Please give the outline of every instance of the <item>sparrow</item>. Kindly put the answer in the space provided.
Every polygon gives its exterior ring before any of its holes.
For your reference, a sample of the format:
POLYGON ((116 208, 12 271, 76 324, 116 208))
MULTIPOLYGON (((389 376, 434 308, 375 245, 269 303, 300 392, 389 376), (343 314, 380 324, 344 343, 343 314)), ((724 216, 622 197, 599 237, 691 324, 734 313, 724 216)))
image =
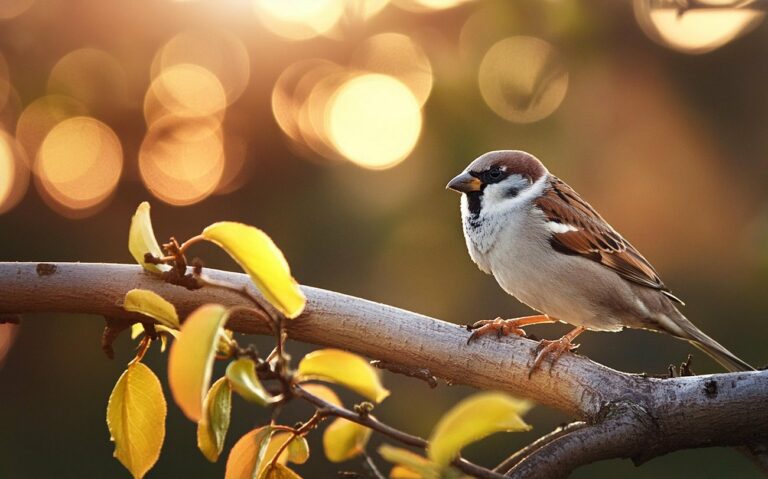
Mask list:
POLYGON ((558 340, 541 340, 531 370, 531 374, 548 356, 552 367, 563 352, 575 350, 574 339, 586 330, 616 332, 628 327, 666 333, 689 342, 706 353, 730 371, 742 371, 754 369, 696 327, 676 308, 684 303, 671 293, 650 263, 571 187, 554 175, 534 156, 523 151, 505 150, 486 153, 474 160, 467 168, 448 183, 447 188, 461 193, 461 215, 464 235, 471 258, 483 272, 493 275, 502 289, 541 314, 521 318, 478 321, 467 328, 474 331, 467 342, 492 331, 501 336, 510 334, 525 335, 522 326, 560 321, 576 327, 558 340))

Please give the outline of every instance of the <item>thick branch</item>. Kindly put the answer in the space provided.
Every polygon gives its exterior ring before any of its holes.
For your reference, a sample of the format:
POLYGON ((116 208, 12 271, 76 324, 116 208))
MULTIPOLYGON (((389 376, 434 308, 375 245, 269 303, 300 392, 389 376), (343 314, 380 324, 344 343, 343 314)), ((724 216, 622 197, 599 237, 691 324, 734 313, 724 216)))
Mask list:
MULTIPOLYGON (((635 411, 625 427, 644 435, 631 434, 628 442, 600 443, 610 447, 601 455, 575 454, 567 464, 572 467, 605 457, 631 457, 640 461, 675 450, 691 447, 753 445, 768 440, 768 371, 687 377, 663 380, 621 373, 574 354, 565 354, 550 373, 538 372, 527 378, 537 342, 521 338, 483 338, 467 346, 468 332, 456 325, 392 307, 316 288, 304 287, 309 302, 305 313, 298 319, 286 322, 286 329, 292 339, 325 346, 344 348, 369 357, 410 368, 427 368, 437 377, 483 389, 503 390, 567 412, 592 425, 601 425, 604 437, 612 426, 606 418, 619 406, 635 411)), ((125 292, 133 288, 152 289, 174 303, 183 317, 202 303, 215 302, 231 305, 247 305, 246 299, 235 292, 213 288, 191 291, 168 284, 132 265, 61 263, 46 266, 35 263, 0 263, 0 314, 43 312, 91 313, 111 317, 134 317, 120 308, 125 292)), ((265 319, 244 313, 233 316, 227 327, 243 333, 270 334, 265 319)), ((246 286, 254 292, 246 275, 212 270, 206 270, 210 278, 246 286)), ((625 429, 615 428, 611 438, 627 436, 625 429)), ((560 440, 576 441, 580 436, 565 435, 560 440)))

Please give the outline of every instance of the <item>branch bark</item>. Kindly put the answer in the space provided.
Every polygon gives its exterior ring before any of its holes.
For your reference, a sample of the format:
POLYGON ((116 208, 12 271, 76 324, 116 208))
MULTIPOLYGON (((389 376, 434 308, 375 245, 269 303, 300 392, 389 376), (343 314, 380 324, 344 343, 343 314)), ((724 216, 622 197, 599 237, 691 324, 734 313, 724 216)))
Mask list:
MULTIPOLYGON (((304 315, 285 324, 290 338, 319 345, 347 349, 366 356, 413 369, 426 367, 438 378, 483 389, 502 390, 565 411, 588 424, 539 445, 513 462, 512 477, 547 477, 565 474, 583 464, 613 457, 628 457, 638 462, 679 449, 714 446, 744 446, 758 451, 768 440, 768 371, 734 373, 666 379, 657 379, 615 371, 576 354, 564 354, 550 373, 538 372, 527 378, 537 343, 524 338, 483 338, 467 346, 468 332, 460 326, 390 306, 316 288, 303 287, 309 301, 304 315)), ((88 313, 117 318, 138 318, 121 307, 125 292, 133 288, 152 289, 174 303, 182 318, 202 303, 214 302, 229 305, 250 305, 236 292, 214 288, 192 291, 165 283, 134 265, 62 263, 0 263, 0 315, 45 312, 88 313)), ((250 313, 234 314, 227 326, 241 333, 271 334, 266 320, 250 313)), ((245 286, 257 295, 246 275, 206 269, 211 278, 245 286)))

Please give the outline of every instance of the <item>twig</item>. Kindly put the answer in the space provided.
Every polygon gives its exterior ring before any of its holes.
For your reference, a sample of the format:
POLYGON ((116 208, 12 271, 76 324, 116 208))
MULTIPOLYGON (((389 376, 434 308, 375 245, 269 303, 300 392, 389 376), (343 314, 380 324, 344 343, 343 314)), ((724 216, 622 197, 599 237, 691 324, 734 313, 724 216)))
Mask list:
MULTIPOLYGON (((680 449, 715 446, 750 446, 768 441, 768 371, 748 372, 660 379, 619 372, 576 355, 565 353, 550 374, 536 373, 528 380, 528 365, 538 343, 524 338, 483 338, 469 346, 465 345, 468 333, 459 326, 400 309, 316 288, 302 287, 309 303, 301 317, 286 322, 285 327, 292 339, 325 346, 347 349, 359 354, 410 368, 423 368, 426 364, 436 377, 482 389, 502 390, 560 410, 593 425, 599 424, 616 404, 632 404, 634 413, 628 417, 633 426, 629 438, 613 441, 602 455, 594 454, 594 448, 571 447, 566 465, 571 468, 602 457, 630 457, 639 462, 680 449), (645 450, 637 452, 637 444, 645 444, 645 450), (656 426, 647 427, 647 419, 656 426)), ((205 288, 193 291, 166 283, 135 265, 58 263, 40 273, 36 263, 0 263, 0 314, 48 312, 76 312, 136 320, 134 315, 123 310, 120 305, 126 290, 136 288, 152 289, 175 305, 182 318, 202 304, 211 302, 229 305, 253 305, 241 292, 218 288, 205 288)), ((273 334, 266 322, 254 319, 251 315, 239 314, 229 319, 227 327, 242 333, 273 334)), ((246 275, 207 269, 206 274, 213 280, 228 282, 258 297, 246 275)), ((528 467, 542 452, 562 443, 569 435, 544 447, 514 468, 528 467)), ((553 470, 553 460, 541 462, 542 473, 553 470)), ((590 426, 590 430, 611 435, 615 433, 590 426)))

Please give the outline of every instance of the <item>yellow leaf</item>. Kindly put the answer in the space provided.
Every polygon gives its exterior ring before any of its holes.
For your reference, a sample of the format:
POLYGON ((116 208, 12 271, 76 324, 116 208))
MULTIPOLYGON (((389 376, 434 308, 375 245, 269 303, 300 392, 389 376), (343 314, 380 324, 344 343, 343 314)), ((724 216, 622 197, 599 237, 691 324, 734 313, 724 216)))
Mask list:
POLYGON ((336 406, 341 407, 343 404, 335 392, 325 385, 313 383, 305 383, 301 384, 301 388, 307 392, 321 399, 336 406))
POLYGON ((115 442, 114 456, 129 470, 135 479, 141 479, 158 460, 165 435, 165 421, 167 409, 166 403, 159 380, 149 368, 140 361, 129 366, 118 380, 110 396, 107 409, 107 423, 111 436, 111 440, 115 442))
POLYGON ((126 293, 123 306, 126 311, 137 312, 150 317, 156 320, 160 323, 170 328, 177 329, 181 328, 175 306, 153 291, 140 289, 132 289, 126 293))
POLYGON ((310 451, 309 446, 305 438, 301 436, 293 436, 293 437, 287 447, 287 460, 297 464, 303 464, 309 459, 310 451))
POLYGON ((353 422, 340 418, 336 418, 325 430, 323 436, 323 445, 326 457, 332 462, 342 462, 350 459, 361 453, 367 443, 372 431, 368 428, 353 422))
MULTIPOLYGON (((266 456, 268 447, 274 441, 271 441, 274 429, 268 426, 255 429, 247 433, 239 439, 230 451, 226 466, 225 479, 252 479, 259 476, 259 474, 271 459, 267 460, 266 456)), ((275 452, 273 452, 271 457, 274 457, 275 452)))
POLYGON ((171 347, 168 370, 170 388, 176 402, 187 417, 196 422, 200 421, 203 417, 202 408, 204 397, 209 387, 212 367, 219 336, 228 317, 227 309, 223 306, 214 304, 208 304, 202 306, 190 314, 182 326, 178 337, 171 347))
POLYGON ((531 427, 521 419, 520 415, 526 413, 532 406, 530 402, 516 399, 504 394, 495 392, 485 392, 476 394, 463 400, 446 413, 434 428, 429 440, 428 457, 439 466, 446 466, 456 457, 464 446, 497 432, 506 431, 528 431, 531 427))
POLYGON ((378 373, 364 358, 355 354, 336 349, 321 349, 313 352, 305 356, 298 365, 298 373, 300 381, 316 379, 342 385, 375 402, 380 402, 389 395, 389 391, 382 386, 378 373))
POLYGON ((255 362, 247 358, 240 358, 230 363, 226 370, 226 376, 230 383, 233 390, 246 400, 263 406, 274 402, 275 398, 266 391, 261 383, 255 373, 255 362))
POLYGON ((306 299, 299 286, 290 273, 290 269, 282 253, 268 236, 257 228, 240 223, 232 222, 219 222, 211 225, 204 229, 202 236, 225 250, 248 274, 253 282, 271 304, 288 318, 294 318, 301 314, 305 306, 306 299))
POLYGON ((260 477, 260 479, 301 479, 301 477, 292 470, 283 465, 278 463, 268 468, 264 472, 260 477))
POLYGON ((203 405, 205 414, 202 420, 198 423, 197 434, 198 448, 210 462, 216 462, 223 448, 226 434, 230 423, 231 409, 231 387, 226 378, 222 377, 213 384, 205 398, 203 405))
POLYGON ((409 450, 393 446, 386 444, 379 447, 378 452, 384 459, 397 465, 390 473, 390 478, 413 478, 436 479, 441 476, 439 469, 431 462, 426 458, 409 450), (399 474, 395 475, 396 470, 399 474))
POLYGON ((141 202, 132 218, 129 233, 129 250, 135 260, 147 270, 151 272, 161 272, 169 270, 171 266, 165 265, 155 265, 150 263, 146 263, 144 259, 146 253, 150 253, 154 256, 159 258, 163 256, 162 251, 155 237, 150 217, 150 206, 148 202, 141 202))
POLYGON ((131 325, 131 339, 135 339, 136 338, 145 331, 143 326, 142 323, 135 323, 131 325))
POLYGON ((389 475, 389 479, 424 479, 423 475, 408 468, 403 466, 398 465, 393 467, 389 475))

